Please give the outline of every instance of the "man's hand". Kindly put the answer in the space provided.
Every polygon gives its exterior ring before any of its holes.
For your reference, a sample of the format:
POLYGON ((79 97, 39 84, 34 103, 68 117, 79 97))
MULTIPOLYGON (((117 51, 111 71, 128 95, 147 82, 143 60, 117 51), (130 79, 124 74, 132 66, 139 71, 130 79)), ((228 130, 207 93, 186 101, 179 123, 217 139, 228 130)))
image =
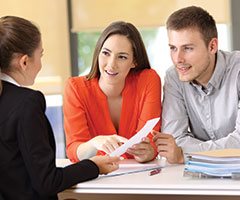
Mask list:
POLYGON ((142 142, 139 143, 134 145, 130 148, 127 151, 127 153, 133 156, 134 156, 135 160, 139 162, 147 162, 153 159, 154 157, 154 150, 151 144, 150 143, 150 139, 148 137, 144 137, 146 138, 143 138, 142 142))
POLYGON ((181 147, 178 147, 176 144, 175 140, 171 134, 169 134, 158 132, 153 130, 152 133, 154 135, 153 140, 155 143, 157 147, 158 152, 160 156, 166 157, 166 158, 170 164, 180 164, 184 163, 184 158, 183 153, 181 147))

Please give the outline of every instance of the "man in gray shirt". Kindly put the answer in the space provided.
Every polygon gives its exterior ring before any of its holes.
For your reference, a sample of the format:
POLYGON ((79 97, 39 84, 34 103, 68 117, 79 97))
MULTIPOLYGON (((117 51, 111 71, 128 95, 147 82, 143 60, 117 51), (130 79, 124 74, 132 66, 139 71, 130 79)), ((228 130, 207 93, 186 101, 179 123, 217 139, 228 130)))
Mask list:
POLYGON ((170 15, 167 21, 167 28, 169 41, 170 53, 174 66, 168 69, 165 77, 161 133, 153 131, 155 135, 153 139, 157 146, 160 155, 166 157, 169 163, 184 163, 184 153, 189 152, 229 148, 240 148, 240 63, 240 51, 228 52, 218 50, 218 42, 216 25, 212 16, 206 11, 199 7, 191 6, 179 10, 170 15))

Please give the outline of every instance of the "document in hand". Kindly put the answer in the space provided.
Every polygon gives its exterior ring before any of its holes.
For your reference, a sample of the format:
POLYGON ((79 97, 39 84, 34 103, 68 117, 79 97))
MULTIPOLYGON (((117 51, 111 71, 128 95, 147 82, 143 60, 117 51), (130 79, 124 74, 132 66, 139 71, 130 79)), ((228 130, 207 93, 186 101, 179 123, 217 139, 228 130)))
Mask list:
POLYGON ((161 118, 153 118, 155 119, 148 120, 144 126, 143 126, 141 130, 129 139, 129 140, 119 147, 114 151, 109 155, 111 156, 120 156, 126 152, 128 148, 129 148, 135 144, 140 143, 143 137, 146 137, 155 126, 160 119, 161 118))
POLYGON ((240 149, 225 149, 221 150, 215 150, 211 151, 199 152, 189 153, 185 154, 187 159, 186 160, 184 172, 184 176, 189 176, 201 178, 218 177, 223 177, 236 178, 238 179, 240 175, 240 149))

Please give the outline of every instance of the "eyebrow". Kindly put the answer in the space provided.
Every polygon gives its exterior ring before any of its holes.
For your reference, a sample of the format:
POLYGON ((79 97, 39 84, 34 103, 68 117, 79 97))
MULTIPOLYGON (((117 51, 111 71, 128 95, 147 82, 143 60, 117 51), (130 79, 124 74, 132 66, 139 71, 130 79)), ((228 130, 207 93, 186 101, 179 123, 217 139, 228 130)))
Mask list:
MULTIPOLYGON (((196 46, 192 43, 187 44, 181 45, 181 47, 192 46, 196 46)), ((171 46, 176 47, 176 45, 170 44, 167 44, 171 47, 173 47, 171 46)))
POLYGON ((188 44, 181 45, 184 47, 185 46, 194 46, 194 44, 192 43, 190 43, 188 44))
MULTIPOLYGON (((120 52, 117 54, 125 55, 129 55, 129 53, 125 52, 120 52)), ((105 47, 102 49, 110 52, 113 52, 111 50, 105 47)))

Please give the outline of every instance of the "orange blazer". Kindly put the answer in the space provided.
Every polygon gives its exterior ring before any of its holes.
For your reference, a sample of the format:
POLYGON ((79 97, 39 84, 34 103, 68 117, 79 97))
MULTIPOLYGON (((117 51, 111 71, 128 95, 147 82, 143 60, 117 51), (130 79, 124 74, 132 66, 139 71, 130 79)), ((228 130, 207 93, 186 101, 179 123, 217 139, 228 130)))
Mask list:
MULTIPOLYGON (((117 131, 112 123, 108 107, 107 96, 102 91, 99 86, 97 77, 88 81, 85 76, 69 78, 66 84, 64 95, 63 107, 64 117, 64 125, 66 137, 66 145, 67 155, 70 160, 74 162, 78 161, 77 152, 77 147, 81 144, 99 135, 108 135, 117 134, 129 139, 138 131, 143 127, 147 120, 158 117, 160 117, 161 111, 161 80, 157 73, 152 69, 145 69, 141 71, 133 73, 129 73, 126 79, 124 88, 122 92, 122 109, 120 119, 119 130, 117 131)), ((154 128, 154 130, 160 130, 160 121, 154 128)), ((124 156, 128 158, 132 157, 128 155, 124 156)), ((151 139, 151 134, 148 135, 151 139)), ((150 142, 154 145, 152 141, 150 142)))

